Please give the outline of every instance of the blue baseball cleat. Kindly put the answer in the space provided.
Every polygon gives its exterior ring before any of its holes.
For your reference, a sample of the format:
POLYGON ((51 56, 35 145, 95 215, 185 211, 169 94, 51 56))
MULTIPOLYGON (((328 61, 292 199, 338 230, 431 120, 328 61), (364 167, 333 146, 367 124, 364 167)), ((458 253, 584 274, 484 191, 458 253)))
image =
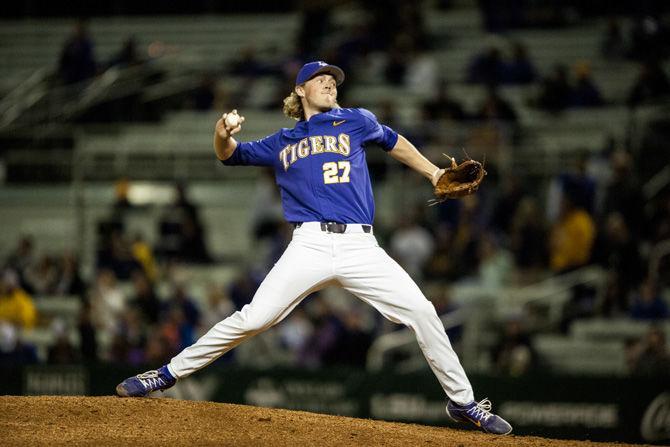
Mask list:
POLYGON ((119 384, 116 388, 117 395, 121 397, 145 397, 150 393, 158 390, 163 391, 171 387, 176 383, 177 379, 172 376, 166 365, 157 370, 153 370, 128 378, 119 384))
POLYGON ((487 433, 505 435, 512 432, 512 427, 507 421, 491 412, 492 405, 489 399, 484 399, 479 402, 474 402, 462 406, 449 401, 446 407, 447 414, 453 420, 457 422, 470 422, 481 430, 487 433))

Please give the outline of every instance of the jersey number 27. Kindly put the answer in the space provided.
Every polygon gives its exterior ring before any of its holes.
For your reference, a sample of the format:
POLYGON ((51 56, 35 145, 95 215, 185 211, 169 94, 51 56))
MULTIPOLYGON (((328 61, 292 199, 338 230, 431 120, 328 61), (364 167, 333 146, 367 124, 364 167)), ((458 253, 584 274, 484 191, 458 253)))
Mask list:
POLYGON ((338 162, 327 162, 323 164, 323 169, 324 183, 327 184, 342 183, 346 183, 350 182, 349 174, 350 170, 350 161, 340 161, 338 162))

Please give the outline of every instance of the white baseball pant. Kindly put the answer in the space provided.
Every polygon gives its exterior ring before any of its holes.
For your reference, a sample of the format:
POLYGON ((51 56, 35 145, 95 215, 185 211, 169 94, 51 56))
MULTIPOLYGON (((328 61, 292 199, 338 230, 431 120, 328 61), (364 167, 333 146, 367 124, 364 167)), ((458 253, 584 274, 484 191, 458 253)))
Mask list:
POLYGON ((376 309, 391 321, 408 326, 415 332, 420 348, 449 399, 461 405, 473 401, 472 388, 432 303, 428 301, 411 278, 378 244, 373 234, 365 233, 361 225, 348 225, 345 233, 329 233, 322 230, 319 222, 306 222, 294 230, 293 239, 282 256, 264 280, 254 296, 252 302, 214 326, 195 343, 174 357, 168 365, 170 371, 176 378, 183 378, 206 366, 248 338, 266 330, 281 321, 309 294, 328 285, 339 285, 376 309))

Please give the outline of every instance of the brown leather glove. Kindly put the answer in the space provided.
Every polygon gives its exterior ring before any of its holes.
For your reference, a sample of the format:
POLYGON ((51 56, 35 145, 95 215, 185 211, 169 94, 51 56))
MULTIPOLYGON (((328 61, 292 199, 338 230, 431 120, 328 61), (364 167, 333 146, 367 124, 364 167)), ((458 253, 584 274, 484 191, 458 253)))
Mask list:
POLYGON ((470 159, 458 164, 452 159, 451 167, 445 168, 443 173, 436 182, 434 187, 435 203, 443 202, 448 199, 458 198, 466 196, 476 192, 484 177, 487 174, 482 164, 478 161, 470 159))

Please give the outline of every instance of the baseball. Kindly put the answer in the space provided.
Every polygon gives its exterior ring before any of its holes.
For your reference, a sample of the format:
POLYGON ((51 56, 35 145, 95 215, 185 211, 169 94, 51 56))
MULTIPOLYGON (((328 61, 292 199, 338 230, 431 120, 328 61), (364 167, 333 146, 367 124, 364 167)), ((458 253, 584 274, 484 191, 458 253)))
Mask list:
POLYGON ((232 129, 236 128, 239 125, 240 121, 240 116, 234 113, 229 113, 225 119, 225 124, 227 128, 232 129))

